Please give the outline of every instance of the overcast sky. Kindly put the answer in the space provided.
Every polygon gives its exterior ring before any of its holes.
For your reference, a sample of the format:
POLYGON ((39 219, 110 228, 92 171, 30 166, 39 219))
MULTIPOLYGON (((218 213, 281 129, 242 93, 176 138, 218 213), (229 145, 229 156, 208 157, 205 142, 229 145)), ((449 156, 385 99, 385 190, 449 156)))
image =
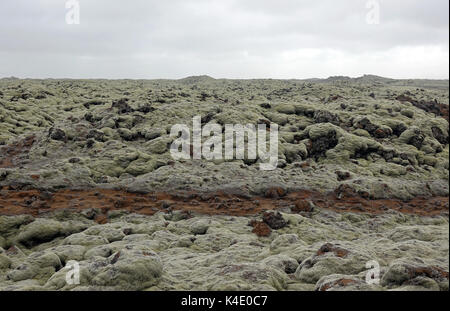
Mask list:
POLYGON ((166 0, 80 0, 80 24, 66 24, 66 14, 74 11, 65 8, 66 0, 0 0, 0 77, 10 76, 40 78, 179 78, 193 75, 206 74, 216 78, 323 78, 334 75, 359 76, 363 74, 373 74, 395 78, 449 78, 449 0, 381 0, 377 1, 357 0, 166 0), (379 19, 377 24, 376 16, 377 6, 372 3, 379 3, 379 19))

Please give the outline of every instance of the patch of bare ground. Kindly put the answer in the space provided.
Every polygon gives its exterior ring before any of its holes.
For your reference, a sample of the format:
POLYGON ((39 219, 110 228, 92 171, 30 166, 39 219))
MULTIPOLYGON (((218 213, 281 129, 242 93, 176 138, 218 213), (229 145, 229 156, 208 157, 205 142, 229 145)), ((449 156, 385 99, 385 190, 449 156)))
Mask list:
POLYGON ((26 155, 34 143, 36 138, 34 135, 30 135, 30 136, 18 141, 0 148, 0 168, 8 168, 16 166, 18 161, 20 157, 26 155))
POLYGON ((0 215, 6 215, 29 214, 37 216, 60 209, 79 210, 94 208, 101 211, 98 217, 98 222, 105 222, 107 217, 101 217, 112 210, 126 210, 130 212, 148 215, 152 215, 159 211, 168 211, 181 210, 210 215, 227 215, 238 216, 255 215, 270 210, 275 210, 288 207, 295 213, 311 213, 317 207, 342 212, 368 213, 374 215, 392 211, 423 216, 428 216, 448 214, 449 208, 449 197, 418 197, 408 201, 403 201, 396 199, 381 199, 373 200, 356 193, 348 192, 344 195, 339 191, 324 194, 306 190, 287 193, 275 198, 271 195, 246 197, 224 192, 206 193, 183 192, 175 193, 132 193, 120 190, 93 189, 79 190, 61 190, 54 192, 43 191, 35 189, 31 190, 15 190, 9 187, 3 187, 0 191, 0 215))

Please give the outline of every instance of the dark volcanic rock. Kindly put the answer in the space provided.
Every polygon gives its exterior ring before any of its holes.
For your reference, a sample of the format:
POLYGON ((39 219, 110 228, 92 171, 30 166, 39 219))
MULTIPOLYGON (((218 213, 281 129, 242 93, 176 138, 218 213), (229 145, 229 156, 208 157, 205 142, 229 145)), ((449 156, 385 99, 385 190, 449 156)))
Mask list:
POLYGON ((334 131, 330 131, 327 135, 319 137, 319 138, 315 140, 311 140, 311 143, 307 146, 309 155, 314 156, 319 156, 323 155, 326 151, 333 148, 338 144, 338 140, 334 131))
POLYGON ((399 136, 407 129, 407 126, 403 123, 400 123, 396 124, 393 128, 392 126, 393 133, 394 135, 399 136))
POLYGON ((49 137, 54 140, 62 141, 66 141, 67 139, 65 132, 61 129, 57 128, 50 128, 49 133, 49 137))
POLYGON ((436 127, 432 127, 431 130, 432 128, 433 137, 437 140, 443 145, 444 145, 448 144, 449 140, 449 136, 444 134, 440 128, 436 127))
POLYGON ((92 100, 90 101, 89 101, 83 104, 85 108, 89 109, 91 105, 92 106, 96 106, 105 104, 105 102, 100 100, 92 100))
POLYGON ((444 104, 439 103, 435 98, 433 101, 427 101, 421 100, 419 101, 408 96, 404 94, 396 97, 397 100, 411 103, 413 105, 418 108, 430 113, 434 113, 435 115, 440 116, 444 118, 448 121, 449 119, 449 106, 444 104))
POLYGON ((337 125, 339 125, 340 121, 338 116, 330 112, 321 110, 318 110, 314 112, 314 114, 313 118, 315 123, 331 123, 337 125))
POLYGON ((135 111, 128 105, 127 101, 129 100, 127 98, 123 98, 113 102, 111 108, 117 108, 118 113, 121 114, 125 114, 135 111))
POLYGON ((287 224, 286 220, 282 217, 281 213, 270 211, 272 212, 268 212, 264 213, 263 218, 264 223, 265 223, 271 228, 276 230, 279 229, 284 228, 287 224))
POLYGON ((337 179, 340 181, 346 180, 350 178, 350 176, 351 176, 349 172, 345 171, 336 171, 337 179))
POLYGON ((420 130, 416 130, 418 131, 415 131, 415 135, 413 135, 410 139, 408 143, 411 145, 415 146, 418 150, 419 149, 422 147, 423 142, 425 138, 423 134, 420 130))
POLYGON ((366 130, 368 132, 373 136, 374 132, 378 129, 378 127, 372 123, 369 119, 365 117, 357 122, 355 125, 358 129, 359 128, 366 130))
POLYGON ((96 130, 90 130, 88 134, 87 133, 87 138, 91 138, 97 141, 101 141, 100 142, 104 141, 104 133, 100 131, 96 130))

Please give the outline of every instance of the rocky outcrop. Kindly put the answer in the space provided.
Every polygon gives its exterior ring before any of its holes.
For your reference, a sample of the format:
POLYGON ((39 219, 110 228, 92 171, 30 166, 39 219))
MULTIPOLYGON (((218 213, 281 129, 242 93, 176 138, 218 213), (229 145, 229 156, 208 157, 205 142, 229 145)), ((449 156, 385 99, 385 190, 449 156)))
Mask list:
POLYGON ((1 216, 0 221, 11 224, 0 234, 6 238, 5 248, 0 248, 0 290, 147 290, 366 290, 448 290, 448 216, 420 217, 392 212, 376 216, 363 213, 339 213, 317 207, 312 214, 305 216, 294 213, 279 213, 288 225, 266 234, 259 234, 249 224, 263 216, 210 216, 194 213, 188 218, 167 218, 168 211, 149 216, 134 214, 109 215, 105 224, 98 225, 88 214, 55 211, 28 224, 16 226, 24 221, 22 216, 1 216), (366 275, 371 271, 366 263, 375 261, 379 264, 378 284, 366 282, 366 275), (33 222, 35 227, 59 223, 58 229, 47 233, 43 239, 42 231, 31 230, 33 222), (67 278, 73 270, 74 260, 80 269, 79 284, 68 283, 67 278), (67 231, 71 223, 83 223, 86 227, 80 232, 67 231), (22 244, 17 241, 16 236, 26 237, 32 244, 22 244), (65 232, 66 238, 56 232, 65 232))

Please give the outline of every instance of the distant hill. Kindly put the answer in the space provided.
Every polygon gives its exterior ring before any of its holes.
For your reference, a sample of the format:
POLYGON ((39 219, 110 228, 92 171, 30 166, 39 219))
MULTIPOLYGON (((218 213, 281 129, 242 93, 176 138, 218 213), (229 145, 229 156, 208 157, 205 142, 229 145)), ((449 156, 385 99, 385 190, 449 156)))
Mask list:
POLYGON ((197 76, 190 76, 177 80, 179 81, 186 84, 194 84, 207 82, 214 81, 215 79, 207 75, 201 75, 197 76))
POLYGON ((428 79, 395 79, 378 76, 376 75, 367 74, 360 77, 353 78, 346 76, 331 76, 325 79, 309 79, 303 80, 308 82, 325 83, 341 83, 341 82, 369 84, 381 84, 393 86, 406 86, 420 88, 436 89, 447 90, 449 89, 449 80, 443 79, 438 80, 428 79))

